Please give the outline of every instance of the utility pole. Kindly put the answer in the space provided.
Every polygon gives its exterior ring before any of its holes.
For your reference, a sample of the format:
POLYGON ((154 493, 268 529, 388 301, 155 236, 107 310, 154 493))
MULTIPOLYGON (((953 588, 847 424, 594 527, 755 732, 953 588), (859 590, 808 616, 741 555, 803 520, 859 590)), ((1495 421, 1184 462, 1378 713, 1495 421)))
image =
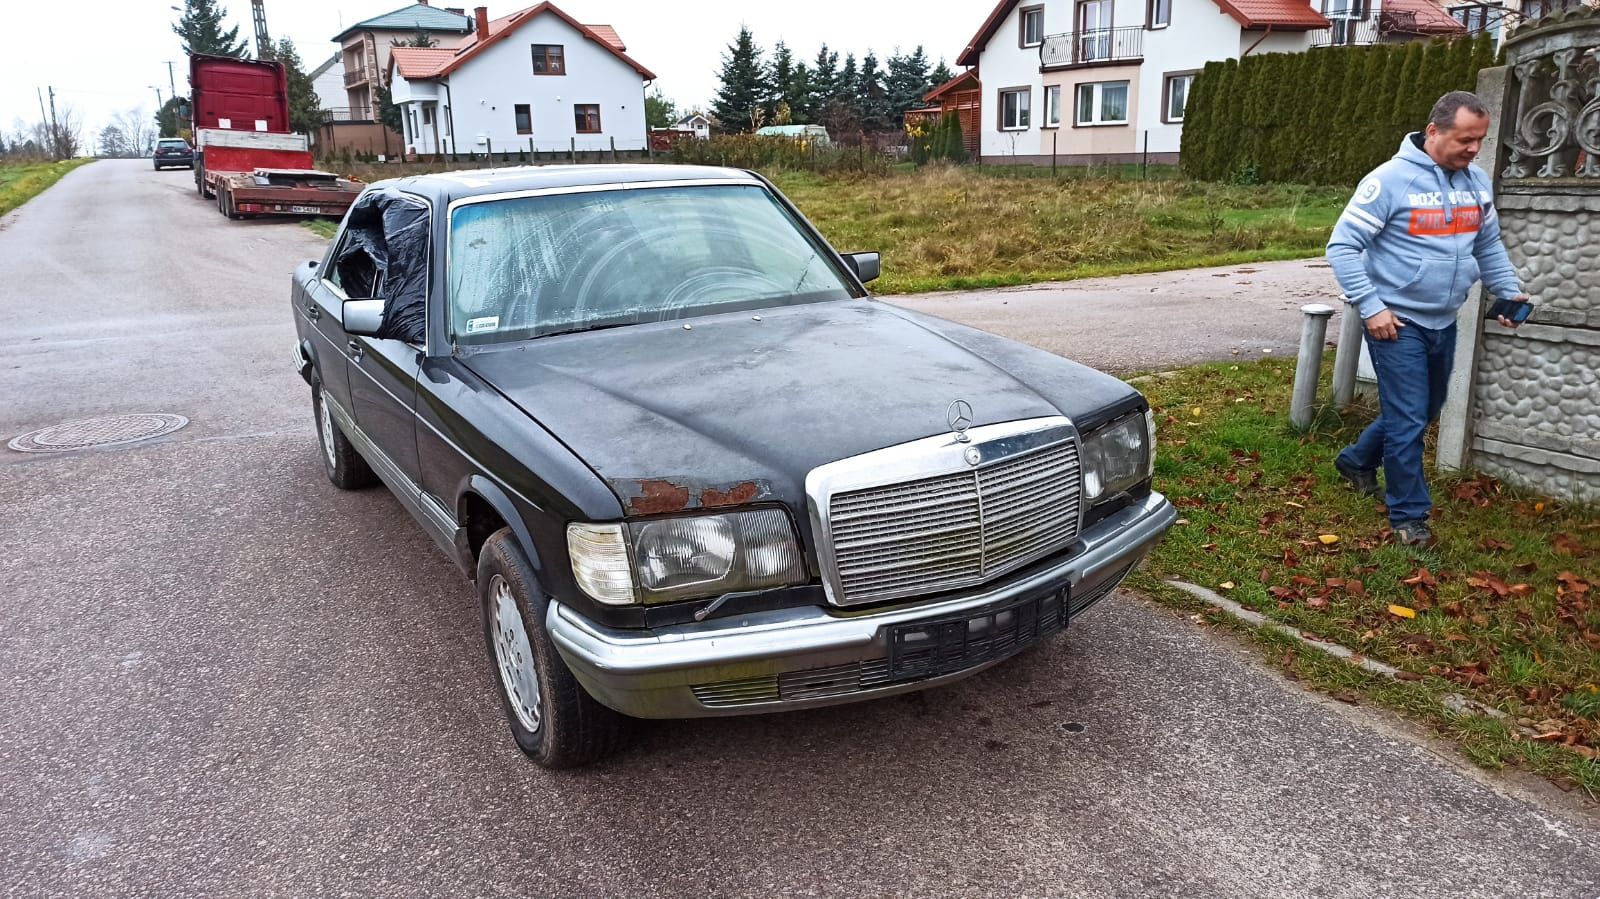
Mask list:
POLYGON ((50 100, 50 112, 52 148, 53 155, 61 156, 60 148, 63 142, 60 133, 55 110, 53 86, 47 86, 50 100))
POLYGON ((176 98, 175 77, 173 67, 175 63, 172 61, 165 61, 166 64, 169 70, 169 86, 171 89, 170 95, 176 98))

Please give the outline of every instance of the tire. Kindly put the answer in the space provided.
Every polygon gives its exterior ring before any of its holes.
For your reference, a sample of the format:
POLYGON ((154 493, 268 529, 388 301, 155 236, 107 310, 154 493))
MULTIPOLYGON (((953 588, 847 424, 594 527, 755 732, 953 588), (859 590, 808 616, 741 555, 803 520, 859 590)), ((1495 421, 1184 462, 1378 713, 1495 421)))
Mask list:
POLYGON ((332 416, 330 409, 323 400, 323 393, 320 383, 313 388, 313 406, 322 458, 327 476, 333 485, 344 490, 355 490, 374 485, 378 479, 366 461, 355 449, 332 416))
POLYGON ((552 769, 579 767, 600 760, 624 746, 630 720, 594 700, 574 678, 543 627, 549 603, 511 529, 503 528, 488 538, 478 556, 477 583, 483 614, 486 650, 511 733, 517 746, 537 764, 552 769))

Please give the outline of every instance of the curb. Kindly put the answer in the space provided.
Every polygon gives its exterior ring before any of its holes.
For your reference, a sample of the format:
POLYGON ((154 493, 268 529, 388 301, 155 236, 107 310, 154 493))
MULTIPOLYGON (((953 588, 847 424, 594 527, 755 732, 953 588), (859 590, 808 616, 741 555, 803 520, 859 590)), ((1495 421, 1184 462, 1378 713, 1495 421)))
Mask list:
MULTIPOLYGON (((1209 589, 1177 579, 1167 579, 1163 582, 1225 612, 1254 629, 1272 631, 1290 638, 1302 645, 1347 662, 1369 672, 1394 680, 1401 680, 1399 669, 1368 658, 1341 645, 1309 636, 1297 629, 1273 621, 1209 589)), ((1525 735, 1532 736, 1538 732, 1515 723, 1511 716, 1500 710, 1486 706, 1461 694, 1447 693, 1440 702, 1447 710, 1460 714, 1477 714, 1497 719, 1525 735)))

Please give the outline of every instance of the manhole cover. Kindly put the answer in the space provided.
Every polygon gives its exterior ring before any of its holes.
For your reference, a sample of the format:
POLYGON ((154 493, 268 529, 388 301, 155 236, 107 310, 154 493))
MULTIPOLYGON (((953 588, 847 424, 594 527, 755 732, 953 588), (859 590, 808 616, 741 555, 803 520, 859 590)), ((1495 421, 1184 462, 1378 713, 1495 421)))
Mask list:
POLYGON ((30 432, 17 437, 8 444, 13 451, 38 453, 63 452, 92 447, 125 444, 150 439, 172 433, 188 424, 188 419, 179 415, 163 413, 140 413, 86 419, 59 424, 30 432))

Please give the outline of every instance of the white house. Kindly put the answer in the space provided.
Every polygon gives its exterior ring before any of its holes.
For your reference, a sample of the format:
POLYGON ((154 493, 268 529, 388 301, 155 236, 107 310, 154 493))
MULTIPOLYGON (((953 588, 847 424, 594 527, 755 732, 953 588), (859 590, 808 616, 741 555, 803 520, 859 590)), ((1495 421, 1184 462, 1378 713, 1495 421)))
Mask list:
POLYGON ((341 64, 341 54, 336 52, 309 74, 313 89, 318 99, 318 108, 324 110, 331 109, 345 102, 346 94, 344 83, 344 74, 341 64))
POLYGON ((1319 45, 1389 41, 1466 30, 1429 0, 1017 0, 1000 0, 958 58, 958 64, 974 67, 981 83, 980 144, 983 162, 1106 164, 1137 162, 1147 153, 1151 163, 1175 163, 1179 152, 1183 115, 1190 84, 1207 62, 1270 52, 1300 52, 1319 45))
POLYGON ((406 150, 412 154, 537 151, 643 150, 646 146, 645 87, 656 76, 626 54, 626 47, 611 26, 582 25, 551 3, 546 2, 491 21, 485 7, 476 8, 473 38, 455 49, 394 48, 389 67, 392 100, 402 109, 406 150))
POLYGON ((674 130, 692 133, 697 140, 708 140, 710 136, 711 120, 704 114, 697 111, 687 116, 680 118, 674 126, 674 130))

